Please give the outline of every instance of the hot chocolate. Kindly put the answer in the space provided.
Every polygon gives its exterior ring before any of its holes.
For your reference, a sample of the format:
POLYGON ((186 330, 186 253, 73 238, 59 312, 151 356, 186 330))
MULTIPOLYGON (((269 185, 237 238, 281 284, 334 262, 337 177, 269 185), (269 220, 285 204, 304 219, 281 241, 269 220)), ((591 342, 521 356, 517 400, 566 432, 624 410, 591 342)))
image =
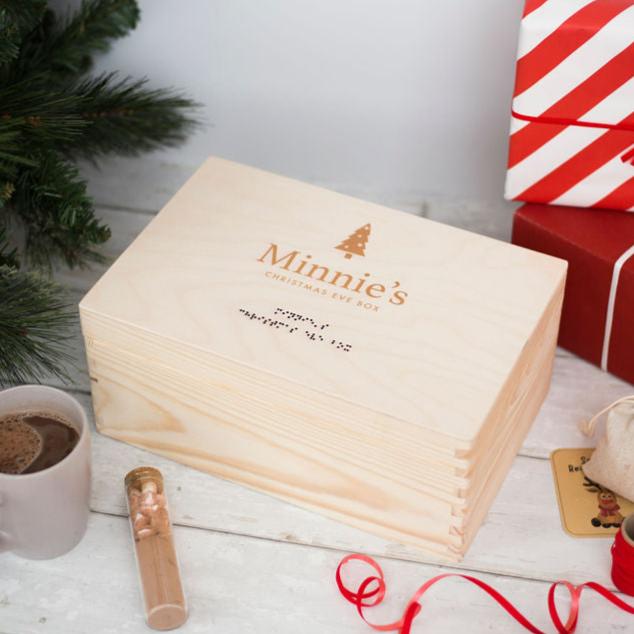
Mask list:
POLYGON ((64 459, 75 447, 79 439, 79 435, 75 427, 62 416, 51 412, 28 411, 0 416, 0 473, 19 475, 33 473, 49 468, 64 459))

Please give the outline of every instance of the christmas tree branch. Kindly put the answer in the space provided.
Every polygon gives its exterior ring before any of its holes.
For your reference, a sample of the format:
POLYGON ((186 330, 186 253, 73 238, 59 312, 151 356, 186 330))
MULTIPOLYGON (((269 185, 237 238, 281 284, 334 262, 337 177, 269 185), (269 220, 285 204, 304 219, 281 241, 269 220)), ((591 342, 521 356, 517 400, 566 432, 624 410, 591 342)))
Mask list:
POLYGON ((72 319, 71 311, 59 297, 60 288, 47 278, 19 270, 21 259, 27 265, 46 269, 59 259, 71 267, 102 259, 97 249, 111 234, 96 216, 85 184, 71 160, 78 155, 91 159, 110 152, 130 155, 181 142, 196 124, 191 111, 197 105, 172 90, 149 89, 144 81, 119 80, 111 74, 88 80, 81 77, 91 67, 93 54, 106 50, 113 39, 125 36, 138 23, 139 11, 136 0, 83 0, 78 9, 59 20, 44 0, 0 0, 0 382, 18 382, 52 373, 62 375, 61 364, 68 358, 63 349, 72 319))
POLYGON ((11 208, 16 210, 24 226, 25 240, 24 248, 27 261, 34 266, 49 267, 54 259, 60 258, 70 267, 81 266, 91 261, 103 261, 102 256, 92 248, 106 241, 110 236, 110 230, 94 216, 92 202, 86 192, 85 182, 80 178, 76 167, 62 159, 53 151, 40 153, 37 159, 37 167, 22 170, 16 182, 11 208))
POLYGON ((0 65, 5 64, 16 58, 20 51, 20 46, 23 36, 36 27, 46 8, 46 0, 27 1, 23 0, 2 0, 0 7, 0 65))
POLYGON ((0 267, 4 266, 8 267, 17 268, 19 264, 17 256, 17 249, 11 245, 6 234, 6 230, 4 226, 0 226, 0 267))
POLYGON ((76 91, 82 102, 81 115, 88 124, 79 140, 64 144, 63 148, 69 155, 89 157, 112 152, 127 155, 136 155, 142 152, 180 143, 198 124, 191 114, 198 104, 171 90, 146 88, 146 80, 117 80, 115 74, 108 74, 81 84, 76 91))
POLYGON ((19 132, 22 136, 20 144, 23 148, 44 147, 70 141, 79 137, 88 123, 79 113, 81 107, 82 97, 58 82, 52 87, 45 76, 37 75, 25 80, 0 87, 0 133, 19 132))
POLYGON ((48 11, 41 25, 23 45, 16 69, 19 75, 36 72, 49 71, 61 77, 82 75, 92 67, 92 53, 108 51, 111 41, 124 36, 137 26, 140 13, 136 0, 83 0, 78 10, 72 15, 64 20, 58 20, 52 12, 48 11))
POLYGON ((12 181, 15 177, 19 166, 33 166, 34 162, 23 155, 23 145, 21 142, 21 125, 19 121, 4 120, 0 119, 0 207, 1 209, 10 197, 14 187, 12 181))
POLYGON ((70 361, 72 357, 68 354, 66 342, 72 337, 74 325, 76 321, 74 311, 64 299, 61 288, 50 280, 35 273, 21 272, 7 266, 0 266, 0 384, 21 383, 34 379, 40 380, 51 374, 67 380, 62 364, 70 361))

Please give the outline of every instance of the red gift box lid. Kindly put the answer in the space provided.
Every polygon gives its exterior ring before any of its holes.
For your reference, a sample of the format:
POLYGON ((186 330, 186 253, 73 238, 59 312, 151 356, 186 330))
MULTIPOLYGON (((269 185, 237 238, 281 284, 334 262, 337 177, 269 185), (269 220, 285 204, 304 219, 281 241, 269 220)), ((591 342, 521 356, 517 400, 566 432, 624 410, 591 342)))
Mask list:
POLYGON ((621 211, 586 209, 558 206, 526 204, 516 212, 513 228, 513 243, 567 260, 569 264, 560 331, 560 345, 634 383, 634 214, 621 211), (622 268, 614 266, 623 255, 622 268), (611 320, 608 317, 610 302, 612 306, 611 320))
MULTIPOLYGON (((521 207, 516 213, 516 222, 528 223, 581 249, 595 257, 603 259, 613 266, 618 257, 634 244, 634 213, 620 211, 587 209, 572 207, 528 204, 521 207)), ((622 274, 631 268, 627 266, 623 269, 622 274)))

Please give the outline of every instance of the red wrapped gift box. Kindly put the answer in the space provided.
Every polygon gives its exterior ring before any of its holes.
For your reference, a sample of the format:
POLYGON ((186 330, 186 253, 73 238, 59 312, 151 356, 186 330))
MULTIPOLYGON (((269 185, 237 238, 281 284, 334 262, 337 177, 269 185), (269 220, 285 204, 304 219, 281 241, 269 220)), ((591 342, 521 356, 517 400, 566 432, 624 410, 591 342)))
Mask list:
POLYGON ((596 210, 528 204, 517 210, 514 218, 512 243, 567 260, 569 264, 561 322, 559 341, 561 346, 629 381, 634 383, 634 215, 618 211, 596 210))
POLYGON ((629 210, 634 206, 634 0, 526 0, 520 32, 511 128, 509 158, 505 194, 507 198, 529 202, 629 210))

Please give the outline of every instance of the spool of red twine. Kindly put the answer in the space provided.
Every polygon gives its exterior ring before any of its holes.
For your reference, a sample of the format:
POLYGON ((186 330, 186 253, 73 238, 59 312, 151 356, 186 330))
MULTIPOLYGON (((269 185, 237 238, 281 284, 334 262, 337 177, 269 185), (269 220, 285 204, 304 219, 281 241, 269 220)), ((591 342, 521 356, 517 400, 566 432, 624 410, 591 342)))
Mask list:
POLYGON ((622 592, 634 597, 634 514, 631 514, 623 521, 619 530, 617 533, 611 550, 612 554, 612 569, 611 574, 614 585, 622 592))

